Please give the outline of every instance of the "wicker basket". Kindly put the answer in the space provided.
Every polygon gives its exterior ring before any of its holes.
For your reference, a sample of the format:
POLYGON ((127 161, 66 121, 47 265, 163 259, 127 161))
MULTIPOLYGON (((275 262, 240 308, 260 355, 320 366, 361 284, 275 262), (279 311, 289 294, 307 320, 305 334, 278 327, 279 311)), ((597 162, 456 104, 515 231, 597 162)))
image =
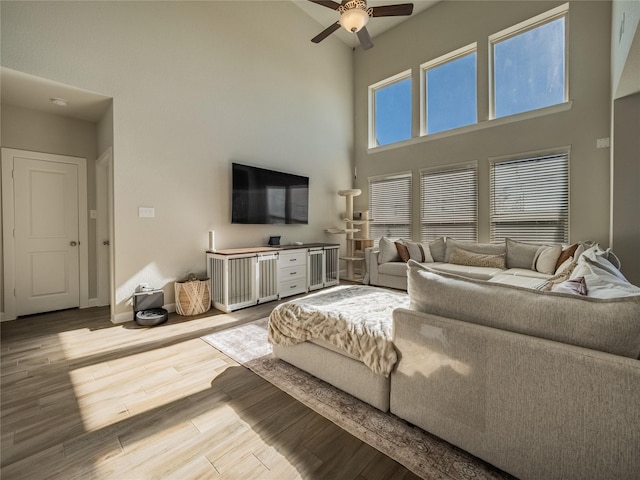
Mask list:
POLYGON ((193 274, 184 281, 175 281, 176 312, 180 315, 188 316, 200 314, 209 310, 211 306, 211 302, 209 282, 208 278, 199 279, 193 274))

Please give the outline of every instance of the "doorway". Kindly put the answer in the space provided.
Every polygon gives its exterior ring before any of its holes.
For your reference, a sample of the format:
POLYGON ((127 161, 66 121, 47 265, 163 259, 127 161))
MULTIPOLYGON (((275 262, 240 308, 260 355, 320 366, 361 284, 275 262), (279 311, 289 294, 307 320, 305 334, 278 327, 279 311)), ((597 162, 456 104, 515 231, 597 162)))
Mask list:
POLYGON ((1 153, 2 159, 4 287, 5 321, 25 315, 76 307, 88 307, 88 241, 86 159, 82 158, 3 148, 1 153))

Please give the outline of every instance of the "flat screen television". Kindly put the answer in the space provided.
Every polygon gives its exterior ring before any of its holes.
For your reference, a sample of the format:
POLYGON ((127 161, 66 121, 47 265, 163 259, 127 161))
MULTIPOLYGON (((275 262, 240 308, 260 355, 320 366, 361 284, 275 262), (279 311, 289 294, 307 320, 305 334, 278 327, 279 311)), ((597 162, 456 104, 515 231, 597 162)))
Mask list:
POLYGON ((232 223, 239 224, 308 224, 308 195, 309 177, 301 176, 236 163, 232 163, 232 223))

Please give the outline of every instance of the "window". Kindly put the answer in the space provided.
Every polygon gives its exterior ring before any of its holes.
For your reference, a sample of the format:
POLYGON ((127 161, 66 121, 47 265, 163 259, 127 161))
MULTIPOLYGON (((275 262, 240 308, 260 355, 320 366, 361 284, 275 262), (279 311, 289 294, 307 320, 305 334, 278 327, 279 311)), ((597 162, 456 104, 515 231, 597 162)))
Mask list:
POLYGON ((477 123, 476 43, 421 65, 423 89, 421 129, 422 134, 432 134, 468 125, 477 123))
POLYGON ((383 236, 393 238, 411 238, 411 199, 412 181, 411 172, 369 179, 369 207, 371 220, 370 225, 370 233, 377 246, 379 238, 383 236))
POLYGON ((490 234, 492 242, 501 242, 507 237, 522 241, 564 243, 568 242, 569 206, 569 187, 568 182, 569 174, 568 153, 558 154, 498 162, 492 163, 490 177, 490 234))
POLYGON ((462 241, 477 241, 477 164, 468 165, 451 166, 443 168, 422 170, 420 176, 421 222, 421 241, 431 241, 443 236, 449 236, 462 241))
POLYGON ((557 8, 489 37, 491 46, 493 67, 492 104, 493 119, 562 103, 567 101, 565 27, 568 3, 557 8))
POLYGON ((369 87, 369 121, 370 125, 369 144, 371 148, 407 140, 412 137, 411 80, 411 69, 369 87))

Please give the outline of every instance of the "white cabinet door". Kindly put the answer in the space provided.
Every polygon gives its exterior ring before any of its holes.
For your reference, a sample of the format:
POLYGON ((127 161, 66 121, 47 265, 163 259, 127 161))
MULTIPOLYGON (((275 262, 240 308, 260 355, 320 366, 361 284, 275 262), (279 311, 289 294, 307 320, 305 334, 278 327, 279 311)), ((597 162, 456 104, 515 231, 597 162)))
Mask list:
POLYGON ((307 278, 307 249, 297 249, 281 252, 279 255, 279 268, 278 272, 279 284, 279 294, 281 298, 297 294, 303 293, 308 291, 307 278))

